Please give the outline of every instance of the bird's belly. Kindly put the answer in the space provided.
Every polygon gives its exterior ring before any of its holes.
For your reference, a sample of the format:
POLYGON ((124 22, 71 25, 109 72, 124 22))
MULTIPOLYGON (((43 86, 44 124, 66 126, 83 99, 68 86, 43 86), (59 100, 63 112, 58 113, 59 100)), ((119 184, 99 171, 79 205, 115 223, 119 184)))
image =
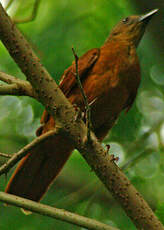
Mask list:
POLYGON ((120 113, 123 109, 128 99, 129 95, 127 91, 126 87, 117 87, 112 89, 111 89, 109 93, 103 95, 99 98, 97 98, 91 107, 91 116, 93 128, 96 129, 100 127, 105 123, 109 123, 108 124, 110 128, 115 120, 116 120, 120 113))
MULTIPOLYGON (((119 78, 114 79, 109 81, 109 79, 107 75, 103 75, 105 76, 101 77, 101 81, 96 77, 95 76, 91 76, 83 82, 83 88, 87 96, 91 109, 91 117, 92 125, 94 130, 101 129, 101 126, 102 127, 106 126, 108 130, 113 126, 114 122, 118 117, 121 111, 124 109, 130 94, 130 92, 125 83, 126 82, 121 82, 119 78)), ((69 96, 69 100, 72 104, 76 104, 82 111, 85 111, 84 99, 83 98, 79 89, 80 88, 75 88, 70 97, 69 96)))

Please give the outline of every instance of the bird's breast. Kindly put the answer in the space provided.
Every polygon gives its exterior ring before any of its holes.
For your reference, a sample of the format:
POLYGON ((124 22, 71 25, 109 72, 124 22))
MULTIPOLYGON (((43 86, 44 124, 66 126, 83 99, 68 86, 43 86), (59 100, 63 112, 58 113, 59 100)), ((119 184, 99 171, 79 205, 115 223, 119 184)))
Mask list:
MULTIPOLYGON (((85 90, 88 98, 90 102, 93 101, 93 105, 91 102, 92 122, 95 128, 100 127, 103 123, 108 122, 110 123, 110 120, 117 119, 121 111, 128 105, 128 101, 134 101, 129 98, 131 97, 135 97, 140 81, 140 69, 138 59, 135 53, 132 58, 127 56, 117 57, 114 62, 115 63, 110 62, 104 66, 105 61, 99 66, 94 67, 97 68, 102 67, 98 74, 93 74, 88 79, 84 85, 85 90)), ((109 59, 110 61, 110 56, 107 56, 109 59)))
MULTIPOLYGON (((114 120, 116 120, 120 113, 125 107, 128 101, 132 101, 128 99, 132 94, 135 95, 140 81, 140 75, 138 59, 135 53, 133 55, 133 59, 128 55, 128 51, 122 54, 121 50, 110 52, 108 50, 104 50, 100 52, 100 56, 98 60, 95 64, 92 69, 84 79, 82 83, 85 93, 91 106, 91 116, 92 122, 94 129, 101 127, 105 123, 109 123, 114 120)), ((85 107, 83 98, 82 97, 79 88, 75 88, 72 94, 69 98, 71 102, 76 104, 84 111, 85 107)))

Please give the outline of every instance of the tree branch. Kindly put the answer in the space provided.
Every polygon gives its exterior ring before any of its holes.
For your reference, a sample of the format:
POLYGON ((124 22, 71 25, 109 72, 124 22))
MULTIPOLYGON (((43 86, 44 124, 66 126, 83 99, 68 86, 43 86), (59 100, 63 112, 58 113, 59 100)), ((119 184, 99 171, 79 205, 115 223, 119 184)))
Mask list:
POLYGON ((65 208, 66 207, 72 206, 78 203, 83 201, 89 197, 91 197, 95 192, 92 191, 99 191, 100 185, 101 184, 97 183, 97 180, 82 186, 81 184, 80 187, 77 191, 73 191, 73 192, 67 195, 55 202, 53 206, 57 207, 61 207, 64 203, 65 208))
POLYGON ((6 158, 11 158, 13 156, 10 154, 0 153, 0 156, 6 158))
POLYGON ((13 156, 4 164, 0 167, 0 175, 4 174, 4 173, 6 174, 10 169, 11 168, 21 159, 28 153, 31 151, 42 142, 48 138, 55 135, 58 135, 58 133, 57 129, 55 129, 50 131, 49 131, 46 133, 35 139, 30 143, 28 144, 19 151, 17 153, 13 154, 13 156))
MULTIPOLYGON (((157 121, 149 130, 145 132, 134 142, 129 146, 128 147, 126 151, 128 156, 129 155, 131 154, 128 154, 137 150, 135 149, 142 149, 142 147, 144 143, 147 139, 153 132, 157 132, 163 123, 163 119, 157 121)), ((134 156, 129 159, 127 159, 126 163, 121 166, 121 169, 126 171, 128 169, 136 164, 139 160, 144 158, 151 154, 153 152, 153 148, 150 148, 150 147, 144 151, 142 150, 134 156)))
POLYGON ((7 95, 24 96, 29 96, 35 98, 37 98, 37 94, 36 93, 33 89, 32 85, 27 81, 19 79, 15 77, 0 71, 0 80, 9 84, 10 85, 0 84, 0 95, 7 95))
POLYGON ((146 158, 147 156, 152 154, 154 150, 155 149, 149 148, 145 150, 136 155, 130 159, 124 164, 123 164, 121 168, 122 168, 123 171, 125 171, 132 167, 139 162, 139 160, 146 158))
POLYGON ((32 11, 31 15, 26 18, 22 19, 13 18, 13 21, 17 24, 30 22, 34 20, 35 20, 36 16, 37 16, 38 10, 41 0, 35 0, 32 11))
POLYGON ((38 213, 42 215, 47 216, 60 220, 85 228, 95 230, 118 230, 118 229, 102 223, 98 221, 82 216, 67 211, 62 209, 59 209, 38 203, 30 200, 13 195, 2 192, 0 192, 0 201, 19 207, 29 210, 33 212, 38 213))
POLYGON ((38 100, 45 106, 48 111, 55 119, 56 124, 62 127, 62 135, 66 138, 78 149, 92 169, 96 173, 99 178, 122 206, 127 214, 138 228, 153 230, 164 230, 164 228, 143 198, 117 166, 111 157, 106 152, 98 141, 93 133, 91 131, 91 142, 87 142, 87 128, 81 119, 75 119, 76 115, 75 109, 65 97, 47 71, 42 65, 28 43, 20 32, 12 22, 4 10, 0 3, 0 38, 12 57, 30 82, 34 88, 38 95, 38 100))
POLYGON ((14 0, 9 0, 5 8, 6 12, 8 9, 12 4, 14 0))

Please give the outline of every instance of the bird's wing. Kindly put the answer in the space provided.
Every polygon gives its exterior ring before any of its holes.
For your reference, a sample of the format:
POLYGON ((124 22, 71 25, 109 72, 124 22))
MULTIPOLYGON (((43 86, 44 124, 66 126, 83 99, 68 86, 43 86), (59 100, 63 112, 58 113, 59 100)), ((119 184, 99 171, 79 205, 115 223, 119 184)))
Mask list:
MULTIPOLYGON (((90 50, 80 57, 78 61, 78 68, 79 76, 81 80, 85 77, 89 70, 91 70, 93 66, 96 62, 98 59, 100 53, 100 49, 99 48, 95 48, 90 50)), ((75 75, 76 72, 75 67, 75 62, 73 62, 71 66, 67 69, 65 70, 63 75, 62 76, 59 86, 60 86, 60 88, 66 96, 69 94, 72 89, 76 84, 76 80, 75 75)), ((50 117, 49 113, 45 110, 42 115, 40 123, 43 125, 39 127, 36 132, 36 135, 39 136, 41 135, 43 130, 43 126, 49 121, 50 117)))
MULTIPOLYGON (((59 135, 46 140, 43 142, 29 154, 24 157, 19 164, 15 172, 11 178, 7 186, 5 191, 9 193, 18 195, 22 197, 28 198, 32 200, 39 201, 46 191, 49 186, 58 174, 64 165, 74 148, 69 142, 59 135)), ((98 58, 99 56, 99 49, 92 49, 82 56, 79 60, 79 75, 81 79, 83 78, 92 67, 98 58)), ((65 95, 67 96, 76 83, 76 80, 74 75, 75 71, 75 63, 64 72, 63 78, 60 84, 60 87, 65 95)), ((47 111, 45 111, 41 119, 42 126, 37 130, 37 136, 41 135, 55 126, 55 122, 52 116, 49 115, 47 111)))
MULTIPOLYGON (((84 55, 79 58, 78 63, 78 73, 81 80, 84 79, 84 78, 86 75, 92 68, 95 63, 98 59, 100 53, 100 49, 98 48, 94 48, 85 53, 84 55)), ((66 96, 69 94, 72 89, 76 84, 76 80, 75 76, 76 72, 75 62, 73 62, 71 66, 67 69, 65 70, 60 82, 59 87, 60 85, 60 88, 66 96)))

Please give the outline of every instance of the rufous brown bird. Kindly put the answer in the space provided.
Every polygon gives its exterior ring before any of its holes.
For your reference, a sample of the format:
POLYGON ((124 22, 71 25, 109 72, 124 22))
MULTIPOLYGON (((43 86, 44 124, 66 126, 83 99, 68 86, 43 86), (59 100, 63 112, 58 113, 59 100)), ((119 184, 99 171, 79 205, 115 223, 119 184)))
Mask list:
MULTIPOLYGON (((120 21, 113 29, 104 44, 101 48, 95 48, 90 50, 80 57, 78 62, 79 70, 79 74, 82 84, 84 90, 91 108, 91 120, 94 133, 101 142, 103 139, 114 124, 120 113, 124 110, 128 111, 131 107, 135 99, 140 82, 140 66, 136 51, 136 49, 143 35, 148 22, 157 11, 156 9, 144 15, 140 16, 133 16, 127 17, 120 21)), ((30 153, 21 160, 10 180, 6 188, 6 192, 36 201, 40 200, 50 185, 59 173, 75 147, 70 144, 69 140, 61 136, 49 138, 43 142, 30 153)), ((73 63, 63 74, 59 87, 71 103, 76 105, 83 111, 85 111, 84 101, 75 78, 75 63, 73 63)), ((41 135, 51 129, 55 128, 55 121, 51 115, 49 115, 47 111, 44 111, 41 121, 42 127, 37 131, 37 135, 41 135)))

